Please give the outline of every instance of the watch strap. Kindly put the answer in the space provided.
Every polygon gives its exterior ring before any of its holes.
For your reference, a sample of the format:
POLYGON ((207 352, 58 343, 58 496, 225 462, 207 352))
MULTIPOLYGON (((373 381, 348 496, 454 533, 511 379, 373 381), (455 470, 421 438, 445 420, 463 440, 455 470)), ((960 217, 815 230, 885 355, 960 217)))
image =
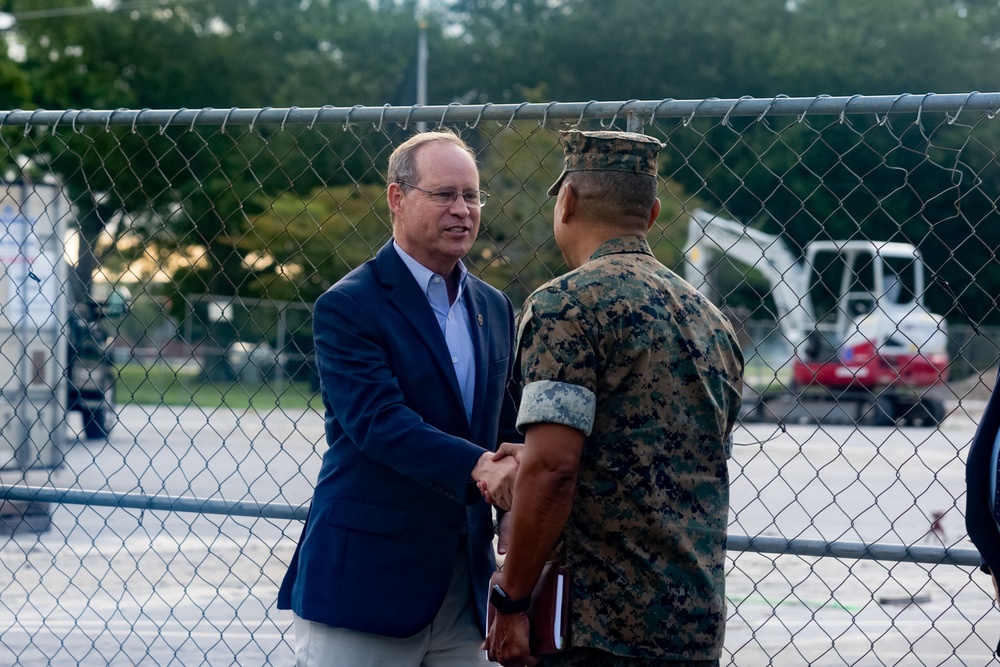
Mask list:
POLYGON ((490 603, 500 614, 515 614, 527 612, 531 602, 530 595, 520 599, 511 599, 506 593, 498 584, 494 584, 491 588, 489 598, 490 603))

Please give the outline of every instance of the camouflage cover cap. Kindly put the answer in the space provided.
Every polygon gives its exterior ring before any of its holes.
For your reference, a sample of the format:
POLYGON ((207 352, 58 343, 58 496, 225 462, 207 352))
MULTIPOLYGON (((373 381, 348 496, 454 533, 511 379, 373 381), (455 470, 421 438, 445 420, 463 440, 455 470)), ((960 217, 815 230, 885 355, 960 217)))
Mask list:
POLYGON ((614 131, 592 131, 588 132, 573 130, 561 132, 561 140, 565 147, 564 169, 547 193, 550 197, 556 195, 566 174, 575 171, 620 171, 652 176, 657 176, 657 156, 662 144, 659 140, 644 134, 614 131))

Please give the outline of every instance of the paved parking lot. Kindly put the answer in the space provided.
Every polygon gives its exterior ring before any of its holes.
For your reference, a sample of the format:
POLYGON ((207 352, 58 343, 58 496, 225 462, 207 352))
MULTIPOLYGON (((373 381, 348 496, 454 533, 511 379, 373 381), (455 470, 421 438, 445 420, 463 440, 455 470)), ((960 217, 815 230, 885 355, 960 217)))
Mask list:
MULTIPOLYGON (((53 529, 41 536, 16 535, 2 547, 0 629, 3 633, 0 664, 107 665, 292 664, 290 615, 273 609, 274 596, 300 529, 299 522, 65 505, 53 510, 53 529)), ((734 664, 985 664, 996 627, 983 579, 968 568, 768 555, 732 552, 727 582, 731 605, 726 648, 735 655, 734 664)), ((809 538, 835 541, 924 544, 931 513, 941 510, 944 541, 966 548, 963 520, 964 451, 979 418, 975 408, 965 407, 937 429, 798 425, 776 433, 774 425, 756 424, 739 430, 732 465, 732 534, 809 538)), ((322 417, 312 412, 258 414, 248 411, 126 407, 109 443, 79 442, 66 452, 65 465, 51 477, 53 485, 94 490, 301 505, 309 500, 323 445, 322 417)))

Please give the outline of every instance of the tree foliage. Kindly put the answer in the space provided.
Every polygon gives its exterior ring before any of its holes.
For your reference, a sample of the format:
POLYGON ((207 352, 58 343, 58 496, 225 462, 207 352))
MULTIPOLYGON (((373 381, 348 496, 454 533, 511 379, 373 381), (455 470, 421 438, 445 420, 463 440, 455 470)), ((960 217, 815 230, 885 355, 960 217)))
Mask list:
MULTIPOLYGON (((11 48, 0 60, 0 102, 10 108, 181 108, 407 104, 420 18, 430 39, 429 103, 678 99, 953 92, 992 88, 1000 42, 1000 8, 994 0, 714 0, 616 0, 450 0, 435 4, 410 0, 201 0, 38 20, 31 13, 52 8, 50 0, 0 0, 13 22, 5 34, 11 48)), ((389 144, 401 137, 324 128, 110 128, 29 134, 3 130, 8 170, 19 153, 30 157, 32 168, 58 172, 76 204, 83 246, 77 273, 84 287, 98 266, 124 265, 138 257, 189 259, 174 283, 180 291, 309 298, 346 269, 329 251, 358 262, 386 232, 380 186, 389 144)), ((928 114, 922 118, 774 119, 696 120, 681 130, 659 120, 649 128, 664 137, 663 170, 675 208, 702 203, 783 235, 798 249, 814 238, 870 237, 916 243, 936 273, 962 290, 961 301, 976 321, 997 317, 989 307, 1000 286, 990 267, 1000 242, 994 204, 1000 197, 995 151, 997 132, 988 122, 971 129, 928 114)), ((470 260, 477 271, 518 299, 559 267, 542 196, 561 159, 551 131, 470 131, 480 150, 486 184, 494 196, 484 213, 485 231, 470 260)), ((673 266, 679 261, 682 231, 670 206, 656 247, 673 266)), ((941 308, 951 305, 941 287, 931 294, 941 308)), ((89 7, 91 0, 62 0, 60 7, 89 7)))

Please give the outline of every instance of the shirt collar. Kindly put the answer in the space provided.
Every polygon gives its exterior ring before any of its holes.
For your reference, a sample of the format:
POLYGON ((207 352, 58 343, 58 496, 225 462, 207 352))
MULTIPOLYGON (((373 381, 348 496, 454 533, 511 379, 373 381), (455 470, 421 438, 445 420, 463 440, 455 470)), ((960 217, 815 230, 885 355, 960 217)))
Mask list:
POLYGON ((606 255, 628 253, 644 254, 652 256, 653 254, 647 240, 643 237, 639 236, 622 236, 607 241, 601 244, 589 259, 593 260, 606 255))
MULTIPOLYGON (((421 264, 406 252, 393 240, 393 246, 398 255, 407 267, 420 287, 422 291, 426 294, 431 281, 436 274, 431 270, 421 264)), ((465 287, 468 271, 462 262, 458 261, 457 265, 459 272, 458 293, 460 297, 465 287)))

